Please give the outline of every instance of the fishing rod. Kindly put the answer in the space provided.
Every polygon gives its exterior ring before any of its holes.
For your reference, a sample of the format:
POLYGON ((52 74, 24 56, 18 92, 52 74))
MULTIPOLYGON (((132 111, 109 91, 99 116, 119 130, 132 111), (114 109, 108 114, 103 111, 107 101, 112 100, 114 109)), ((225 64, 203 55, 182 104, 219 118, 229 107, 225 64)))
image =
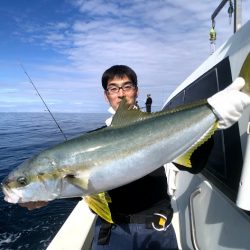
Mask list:
POLYGON ((65 141, 67 141, 67 137, 66 136, 59 125, 52 113, 44 100, 40 94, 34 83, 28 74, 21 62, 19 62, 20 66, 28 78, 33 87, 42 101, 46 108, 49 113, 53 119, 60 131, 64 137, 65 139, 65 141))

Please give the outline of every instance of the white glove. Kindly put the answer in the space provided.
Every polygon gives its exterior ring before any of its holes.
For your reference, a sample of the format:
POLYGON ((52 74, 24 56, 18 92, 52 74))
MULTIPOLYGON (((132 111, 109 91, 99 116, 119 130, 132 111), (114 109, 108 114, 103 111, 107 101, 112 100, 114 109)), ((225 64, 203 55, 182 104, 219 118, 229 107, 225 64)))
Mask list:
POLYGON ((240 91, 243 87, 245 85, 245 81, 243 78, 239 77, 234 80, 234 82, 225 89, 217 93, 211 97, 207 99, 208 102, 213 109, 213 111, 218 118, 219 119, 219 123, 218 128, 220 129, 224 129, 228 128, 238 121, 242 114, 244 110, 250 103, 250 97, 246 94, 240 91))

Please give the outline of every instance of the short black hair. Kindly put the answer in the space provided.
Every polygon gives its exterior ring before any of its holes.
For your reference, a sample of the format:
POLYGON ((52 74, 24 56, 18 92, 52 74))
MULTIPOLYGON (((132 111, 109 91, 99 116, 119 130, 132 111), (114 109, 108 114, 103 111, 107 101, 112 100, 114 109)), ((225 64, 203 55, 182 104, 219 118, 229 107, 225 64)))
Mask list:
POLYGON ((114 65, 105 71, 102 76, 102 85, 105 91, 107 88, 108 81, 114 79, 115 77, 122 78, 126 76, 131 80, 133 84, 137 87, 137 76, 133 69, 125 65, 114 65))

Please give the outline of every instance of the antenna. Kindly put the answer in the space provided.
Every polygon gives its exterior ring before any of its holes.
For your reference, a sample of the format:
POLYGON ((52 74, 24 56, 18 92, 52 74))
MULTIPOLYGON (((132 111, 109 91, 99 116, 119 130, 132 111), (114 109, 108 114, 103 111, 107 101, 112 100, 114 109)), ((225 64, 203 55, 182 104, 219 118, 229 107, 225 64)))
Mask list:
POLYGON ((67 141, 67 137, 66 136, 59 125, 55 118, 48 107, 44 100, 40 94, 34 83, 26 71, 24 67, 21 62, 19 62, 20 66, 28 78, 33 87, 42 101, 48 111, 56 124, 63 136, 64 136, 65 140, 66 141, 67 141))

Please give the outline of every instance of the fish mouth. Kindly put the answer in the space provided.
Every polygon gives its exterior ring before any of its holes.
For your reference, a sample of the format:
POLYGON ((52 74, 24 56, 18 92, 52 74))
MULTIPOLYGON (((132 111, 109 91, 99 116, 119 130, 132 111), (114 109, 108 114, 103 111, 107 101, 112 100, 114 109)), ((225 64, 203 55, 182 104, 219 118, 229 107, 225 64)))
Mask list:
POLYGON ((3 185, 2 189, 5 196, 4 199, 7 202, 12 203, 17 204, 15 203, 20 203, 21 201, 20 191, 16 190, 11 190, 8 188, 4 186, 3 185))

